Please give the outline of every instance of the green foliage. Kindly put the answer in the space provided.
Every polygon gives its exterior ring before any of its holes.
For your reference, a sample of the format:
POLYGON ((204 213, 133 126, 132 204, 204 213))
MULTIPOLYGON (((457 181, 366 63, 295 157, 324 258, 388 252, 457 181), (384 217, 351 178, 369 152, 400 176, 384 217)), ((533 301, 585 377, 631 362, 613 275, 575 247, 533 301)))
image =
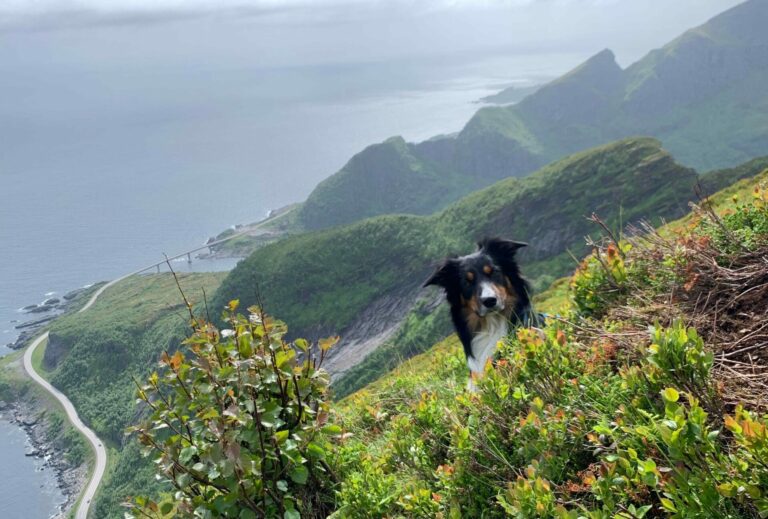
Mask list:
POLYGON ((768 190, 765 183, 755 185, 750 202, 741 202, 736 196, 734 209, 729 211, 718 221, 702 220, 701 224, 703 232, 714 239, 716 247, 725 254, 732 254, 744 250, 753 251, 768 243, 768 190))
POLYGON ((651 381, 666 377, 672 382, 691 391, 705 387, 708 382, 714 359, 713 353, 705 348, 703 340, 699 336, 695 329, 691 328, 686 329, 681 322, 677 322, 669 329, 654 327, 651 331, 652 342, 649 348, 648 363, 657 369, 646 374, 651 381))
POLYGON ((266 316, 256 307, 249 308, 249 318, 234 314, 238 301, 232 301, 226 321, 229 328, 220 332, 209 324, 193 319, 194 334, 184 342, 186 348, 162 355, 162 371, 151 374, 146 384, 140 386, 137 398, 151 410, 148 417, 129 431, 135 432, 147 455, 153 455, 159 476, 175 488, 174 496, 158 503, 148 498, 136 498, 134 513, 160 517, 325 517, 332 506, 333 475, 325 460, 331 449, 330 439, 339 434, 341 428, 328 422, 328 375, 319 369, 325 353, 338 339, 323 339, 315 348, 302 338, 289 343, 283 339, 288 330, 285 325, 266 316))
POLYGON ((592 254, 582 262, 571 280, 571 297, 576 308, 585 315, 594 316, 600 316, 614 303, 626 294, 625 285, 627 278, 627 272, 624 257, 630 246, 623 244, 619 245, 611 244, 604 250, 595 249, 592 254))
MULTIPOLYGON (((712 239, 702 217, 694 216, 661 232, 674 234, 668 241, 657 240, 657 249, 613 245, 599 250, 583 263, 570 282, 572 309, 562 308, 564 283, 560 281, 542 303, 561 305, 560 317, 543 331, 522 329, 503 343, 494 366, 488 368, 476 394, 462 392, 466 374, 455 338, 407 362, 388 375, 342 401, 339 409, 347 438, 337 452, 343 489, 339 495, 339 517, 378 517, 382 516, 622 518, 659 517, 692 518, 768 518, 768 416, 738 406, 730 413, 724 399, 722 369, 702 335, 684 323, 697 317, 679 313, 685 308, 668 296, 676 290, 688 291, 686 246, 695 248, 712 239), (644 339, 636 339, 644 328, 641 318, 649 303, 660 300, 666 307, 651 306, 670 324, 650 326, 644 339), (406 509, 411 501, 420 503, 418 508, 406 509)), ((751 204, 735 204, 725 228, 734 233, 755 220, 735 215, 740 211, 751 217, 758 198, 751 204)), ((719 195, 710 202, 721 209, 729 202, 719 195)), ((740 197, 754 190, 742 182, 738 187, 740 197)), ((727 249, 710 254, 725 260, 731 256, 727 249)), ((748 395, 759 404, 761 395, 748 395)))
POLYGON ((753 517, 766 508, 768 466, 764 462, 768 440, 768 418, 739 410, 724 419, 733 439, 723 438, 721 418, 709 415, 692 392, 677 390, 694 381, 700 391, 715 386, 708 373, 711 359, 696 333, 679 325, 650 331, 645 356, 618 362, 614 345, 604 341, 580 342, 567 326, 552 325, 545 331, 521 330, 503 346, 497 365, 487 371, 477 394, 462 393, 462 370, 450 371, 458 352, 446 354, 445 347, 407 362, 386 378, 343 401, 340 408, 346 439, 338 449, 336 464, 342 468, 337 517, 377 517, 402 515, 412 517, 493 517, 634 518, 655 516, 684 517, 753 517))
MULTIPOLYGON (((109 469, 93 503, 95 517, 121 519, 125 509, 120 505, 128 496, 142 494, 154 497, 165 487, 156 481, 152 464, 140 456, 134 439, 124 437, 125 427, 135 422, 139 415, 135 403, 132 377, 143 378, 149 375, 161 352, 176 350, 188 333, 184 306, 173 278, 170 274, 132 276, 104 292, 95 305, 85 313, 68 315, 58 319, 52 324, 50 338, 43 361, 53 384, 67 394, 81 417, 109 447, 109 469)), ((178 274, 181 286, 190 298, 203 302, 203 292, 212 293, 223 277, 223 273, 178 274)), ((78 447, 72 447, 71 457, 79 459, 78 447)), ((84 451, 90 456, 90 447, 84 451)))

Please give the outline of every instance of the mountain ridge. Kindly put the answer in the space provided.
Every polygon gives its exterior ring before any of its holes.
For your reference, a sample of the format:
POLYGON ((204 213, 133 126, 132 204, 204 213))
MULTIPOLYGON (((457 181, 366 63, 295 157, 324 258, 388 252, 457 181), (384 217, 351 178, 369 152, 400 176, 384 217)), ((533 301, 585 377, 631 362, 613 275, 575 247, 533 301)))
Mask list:
MULTIPOLYGON (((473 191, 510 176, 522 177, 551 162, 575 152, 634 135, 647 135, 659 138, 680 162, 699 170, 718 169, 745 162, 768 151, 768 94, 762 86, 768 81, 768 34, 760 29, 768 20, 768 9, 762 0, 749 0, 688 31, 622 70, 611 50, 604 49, 564 75, 544 85, 513 106, 488 106, 478 110, 457 135, 418 143, 400 143, 407 150, 407 159, 391 167, 375 160, 376 145, 365 149, 341 170, 324 181, 311 194, 297 216, 305 229, 314 230, 347 223, 377 214, 395 213, 428 214, 473 191), (365 155, 369 165, 363 172, 352 167, 365 155), (371 200, 371 206, 361 207, 360 199, 371 200)), ((391 138, 378 146, 391 146, 391 138)))

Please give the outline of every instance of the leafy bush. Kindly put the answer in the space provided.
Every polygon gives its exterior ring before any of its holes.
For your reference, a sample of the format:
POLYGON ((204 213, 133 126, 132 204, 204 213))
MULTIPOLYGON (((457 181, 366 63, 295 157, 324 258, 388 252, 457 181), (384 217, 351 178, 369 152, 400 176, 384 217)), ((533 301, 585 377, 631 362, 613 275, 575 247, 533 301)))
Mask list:
POLYGON ((154 455, 159 476, 175 488, 175 494, 159 503, 142 497, 134 499, 133 513, 156 517, 185 516, 206 517, 325 517, 333 506, 333 474, 325 459, 331 447, 330 439, 340 431, 339 427, 328 423, 328 377, 320 368, 326 351, 337 339, 322 339, 316 349, 300 338, 288 344, 283 338, 288 329, 283 323, 266 316, 256 307, 249 308, 249 318, 234 314, 238 301, 232 301, 225 320, 229 328, 220 332, 209 323, 192 320, 194 332, 185 342, 186 348, 162 356, 162 370, 152 374, 138 392, 139 399, 151 411, 149 417, 131 430, 145 447, 145 453, 154 455))
POLYGON ((571 291, 573 303, 582 314, 590 316, 601 316, 610 305, 626 294, 627 268, 624 259, 625 254, 630 248, 628 244, 617 245, 612 243, 603 250, 594 248, 592 255, 582 261, 571 280, 571 291))
POLYGON ((740 202, 738 197, 734 197, 735 208, 730 210, 720 219, 704 219, 701 223, 704 232, 714 239, 716 247, 726 253, 735 253, 745 250, 752 251, 768 243, 768 190, 764 182, 755 186, 749 202, 740 202))

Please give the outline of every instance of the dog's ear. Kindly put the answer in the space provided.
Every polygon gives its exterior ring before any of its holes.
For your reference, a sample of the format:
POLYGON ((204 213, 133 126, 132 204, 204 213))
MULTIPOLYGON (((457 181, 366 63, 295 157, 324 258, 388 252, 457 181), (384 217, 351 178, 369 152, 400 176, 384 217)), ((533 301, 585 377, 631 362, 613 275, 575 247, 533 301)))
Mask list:
POLYGON ((444 261, 442 265, 438 267, 434 273, 426 280, 422 286, 425 287, 431 285, 435 285, 447 288, 450 284, 452 279, 454 279, 458 276, 459 264, 457 260, 453 258, 449 258, 444 261))
POLYGON ((513 259, 519 249, 527 246, 527 243, 518 242, 499 238, 487 238, 478 242, 478 248, 485 252, 501 264, 513 259))

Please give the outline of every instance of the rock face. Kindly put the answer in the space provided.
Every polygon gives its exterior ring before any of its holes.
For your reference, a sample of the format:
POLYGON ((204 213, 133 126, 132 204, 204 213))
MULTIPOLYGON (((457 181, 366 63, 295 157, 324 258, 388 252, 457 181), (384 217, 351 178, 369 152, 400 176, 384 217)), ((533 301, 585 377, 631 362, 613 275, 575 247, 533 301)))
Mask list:
POLYGON ((47 370, 51 370, 55 369, 64 357, 69 353, 71 345, 65 343, 65 341, 59 336, 53 333, 50 333, 49 337, 43 358, 43 367, 47 370))

